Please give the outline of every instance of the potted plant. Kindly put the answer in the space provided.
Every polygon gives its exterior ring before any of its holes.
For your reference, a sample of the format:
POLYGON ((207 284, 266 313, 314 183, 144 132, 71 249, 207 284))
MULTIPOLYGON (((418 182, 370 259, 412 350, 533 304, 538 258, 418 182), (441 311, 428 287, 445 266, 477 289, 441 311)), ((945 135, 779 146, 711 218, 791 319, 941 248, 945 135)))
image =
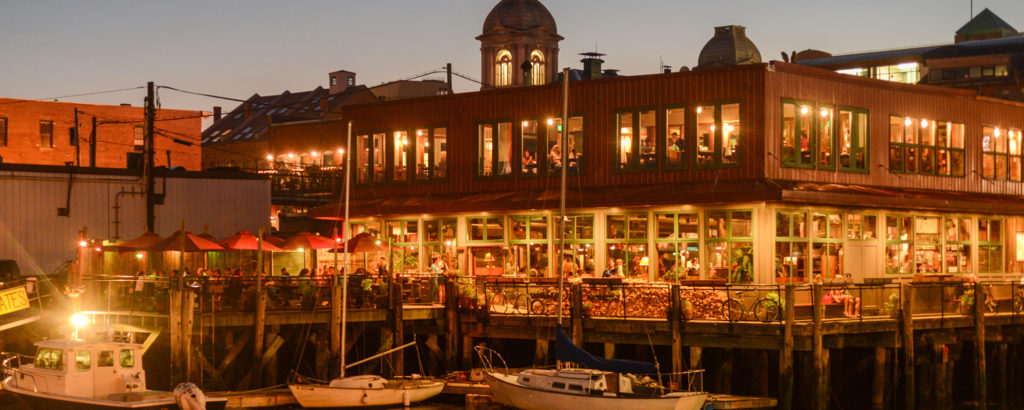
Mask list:
POLYGON ((900 311, 900 299, 898 294, 894 293, 890 294, 887 302, 883 303, 883 308, 889 313, 891 317, 899 317, 900 311))
POLYGON ((683 320, 688 320, 692 319, 693 313, 693 306, 692 302, 688 299, 683 299, 681 302, 681 312, 683 320))
POLYGON ((583 302, 581 306, 583 314, 586 316, 591 316, 593 308, 593 304, 591 302, 587 301, 588 302, 583 302))

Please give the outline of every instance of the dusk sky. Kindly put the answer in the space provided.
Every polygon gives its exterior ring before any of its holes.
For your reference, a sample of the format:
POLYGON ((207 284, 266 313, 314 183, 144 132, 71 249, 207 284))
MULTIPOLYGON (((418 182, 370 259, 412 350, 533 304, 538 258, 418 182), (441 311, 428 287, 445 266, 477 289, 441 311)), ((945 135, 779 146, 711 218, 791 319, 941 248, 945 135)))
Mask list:
MULTIPOLYGON (((484 18, 498 0, 172 1, 96 1, 0 0, 0 97, 35 99, 141 86, 147 81, 188 90, 244 99, 255 93, 270 95, 286 90, 301 91, 327 85, 327 72, 342 69, 356 72, 358 83, 373 85, 438 69, 450 61, 456 72, 480 78, 479 36, 484 18)), ((712 35, 714 25, 743 24, 765 60, 779 60, 781 51, 820 49, 834 54, 946 43, 952 43, 954 32, 970 18, 969 0, 766 1, 600 0, 545 0, 565 40, 560 43, 560 66, 581 67, 577 53, 596 50, 607 54, 605 66, 629 75, 656 73, 661 61, 675 68, 695 65, 699 51, 712 35)), ((162 107, 205 110, 219 104, 229 110, 238 103, 161 90, 162 107)), ((974 13, 988 7, 1018 30, 1024 29, 1024 0, 976 0, 974 13)), ((68 98, 61 100, 108 104, 127 103, 142 105, 144 89, 127 92, 68 98)), ((454 84, 457 92, 473 91, 479 87, 461 79, 454 84)))

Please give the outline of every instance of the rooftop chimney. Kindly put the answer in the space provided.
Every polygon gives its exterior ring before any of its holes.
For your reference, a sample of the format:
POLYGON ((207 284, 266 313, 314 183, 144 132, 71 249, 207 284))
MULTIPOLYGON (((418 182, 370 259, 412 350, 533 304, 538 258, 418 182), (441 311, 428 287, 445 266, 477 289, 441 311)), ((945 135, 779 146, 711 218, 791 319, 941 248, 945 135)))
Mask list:
POLYGON ((213 118, 214 122, 218 121, 221 119, 222 115, 222 107, 218 106, 214 106, 213 109, 213 118))
POLYGON ((251 104, 247 102, 247 103, 244 104, 244 119, 247 120, 252 116, 252 113, 253 109, 252 104, 251 104))
POLYGON ((343 92, 349 88, 356 85, 356 73, 343 70, 333 72, 329 73, 329 91, 331 95, 343 92))
POLYGON ((580 61, 584 64, 583 75, 584 79, 597 79, 602 78, 602 63, 605 61, 600 58, 606 54, 594 52, 588 52, 586 53, 579 54, 585 57, 580 61))

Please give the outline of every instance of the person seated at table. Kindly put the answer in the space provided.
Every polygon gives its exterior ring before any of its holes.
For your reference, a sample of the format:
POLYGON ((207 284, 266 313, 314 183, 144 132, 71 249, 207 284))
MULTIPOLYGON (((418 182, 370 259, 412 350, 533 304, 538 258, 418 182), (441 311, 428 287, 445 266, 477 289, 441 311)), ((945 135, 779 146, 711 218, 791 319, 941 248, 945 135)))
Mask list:
POLYGON ((561 168, 562 154, 561 148, 559 144, 555 144, 551 149, 549 153, 548 158, 549 163, 552 170, 561 168))
POLYGON ((845 286, 843 287, 833 287, 828 290, 823 297, 823 304, 843 304, 844 308, 843 316, 850 317, 857 317, 860 312, 860 299, 850 295, 845 286))
POLYGON ((602 276, 604 278, 614 277, 618 276, 618 270, 616 266, 615 259, 609 257, 607 267, 608 268, 603 271, 602 276))
POLYGON ((530 152, 524 150, 523 155, 522 161, 523 173, 536 173, 536 159, 532 156, 530 152))

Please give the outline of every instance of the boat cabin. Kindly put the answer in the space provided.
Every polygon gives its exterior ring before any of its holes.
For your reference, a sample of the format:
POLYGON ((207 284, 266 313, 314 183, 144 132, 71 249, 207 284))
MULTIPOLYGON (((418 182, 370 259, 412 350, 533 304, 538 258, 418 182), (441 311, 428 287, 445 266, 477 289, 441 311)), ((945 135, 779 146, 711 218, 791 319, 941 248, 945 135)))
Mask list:
POLYGON ((548 391, 582 395, 615 393, 626 394, 633 393, 631 380, 618 374, 586 369, 539 370, 539 369, 521 372, 518 377, 518 383, 525 386, 548 391))
POLYGON ((15 382, 17 386, 29 390, 77 397, 98 398, 105 399, 114 396, 146 391, 145 372, 142 367, 142 346, 137 344, 110 342, 96 342, 80 340, 51 340, 36 343, 37 350, 33 364, 21 366, 15 374, 15 382))

